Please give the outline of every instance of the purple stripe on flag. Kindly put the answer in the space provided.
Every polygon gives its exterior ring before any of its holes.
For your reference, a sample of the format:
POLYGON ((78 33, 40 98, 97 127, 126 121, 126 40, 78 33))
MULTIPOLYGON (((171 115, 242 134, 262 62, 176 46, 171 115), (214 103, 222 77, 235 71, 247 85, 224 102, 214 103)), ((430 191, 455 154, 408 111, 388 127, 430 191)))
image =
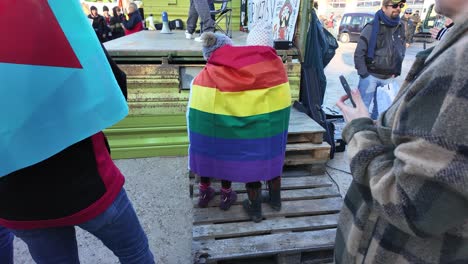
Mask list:
POLYGON ((280 155, 269 160, 245 161, 233 161, 221 160, 197 154, 191 153, 190 156, 190 169, 195 173, 200 176, 214 178, 236 182, 250 182, 271 180, 273 178, 281 175, 284 162, 284 155, 280 155))
POLYGON ((285 149, 287 142, 287 130, 277 135, 268 138, 246 139, 232 139, 218 138, 206 136, 190 131, 190 155, 195 154, 211 157, 222 160, 250 161, 261 160, 269 160, 285 153, 285 149))

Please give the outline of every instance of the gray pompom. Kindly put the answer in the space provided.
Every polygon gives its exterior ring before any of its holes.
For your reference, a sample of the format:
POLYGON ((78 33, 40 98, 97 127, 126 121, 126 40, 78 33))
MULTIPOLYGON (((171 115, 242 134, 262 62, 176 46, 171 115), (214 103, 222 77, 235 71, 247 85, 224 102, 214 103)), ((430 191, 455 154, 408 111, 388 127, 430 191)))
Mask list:
POLYGON ((217 41, 217 39, 216 35, 212 32, 206 32, 202 34, 201 39, 203 42, 203 47, 204 47, 208 48, 213 46, 216 45, 217 41))

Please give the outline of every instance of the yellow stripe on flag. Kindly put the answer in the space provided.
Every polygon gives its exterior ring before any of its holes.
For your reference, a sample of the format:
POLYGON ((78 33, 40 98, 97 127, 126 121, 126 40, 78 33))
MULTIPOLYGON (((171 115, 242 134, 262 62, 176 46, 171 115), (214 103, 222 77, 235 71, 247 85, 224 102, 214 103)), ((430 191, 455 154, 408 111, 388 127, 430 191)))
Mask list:
POLYGON ((291 97, 289 83, 286 83, 266 89, 261 89, 238 92, 221 92, 215 88, 205 87, 197 85, 192 85, 190 107, 198 110, 214 114, 218 114, 241 117, 263 114, 280 110, 285 108, 291 105, 291 97))

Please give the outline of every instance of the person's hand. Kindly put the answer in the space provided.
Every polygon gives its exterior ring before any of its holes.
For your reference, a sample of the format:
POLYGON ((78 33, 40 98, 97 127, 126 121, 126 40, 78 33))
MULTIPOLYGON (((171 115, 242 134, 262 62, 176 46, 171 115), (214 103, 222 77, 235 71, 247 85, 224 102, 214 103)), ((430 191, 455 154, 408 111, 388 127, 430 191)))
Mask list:
POLYGON ((344 103, 347 99, 349 99, 348 95, 343 95, 340 99, 336 104, 338 108, 342 111, 343 115, 344 118, 346 122, 350 122, 355 119, 366 117, 370 117, 368 110, 363 101, 359 91, 358 89, 354 89, 351 91, 351 95, 356 105, 356 108, 353 107, 344 103))
POLYGON ((441 29, 442 28, 438 28, 434 27, 429 30, 429 31, 433 39, 436 39, 438 34, 441 29))

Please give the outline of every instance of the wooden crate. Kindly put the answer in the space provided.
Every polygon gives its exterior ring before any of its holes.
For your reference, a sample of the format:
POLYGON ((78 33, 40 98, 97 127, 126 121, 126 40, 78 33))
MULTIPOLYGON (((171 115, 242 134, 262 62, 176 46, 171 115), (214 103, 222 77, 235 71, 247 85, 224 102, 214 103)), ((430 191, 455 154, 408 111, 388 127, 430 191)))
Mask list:
POLYGON ((292 108, 291 113, 288 134, 288 143, 286 147, 286 155, 285 164, 286 166, 309 165, 323 173, 324 172, 325 164, 329 159, 331 147, 328 143, 323 142, 323 134, 325 131, 322 127, 307 115, 293 108, 292 108))
MULTIPOLYGON (((193 207, 193 254, 195 263, 286 263, 290 264, 301 263, 329 263, 333 252, 335 229, 337 225, 338 213, 342 205, 342 199, 332 181, 326 176, 312 176, 309 171, 296 169, 285 171, 282 180, 282 209, 279 213, 271 209, 268 204, 262 204, 264 219, 261 223, 252 223, 240 204, 246 197, 244 184, 233 183, 232 188, 238 192, 238 202, 228 211, 219 210, 219 193, 207 208, 197 208, 198 190, 194 190, 193 207)), ((212 186, 219 192, 219 182, 213 182, 212 186)))

